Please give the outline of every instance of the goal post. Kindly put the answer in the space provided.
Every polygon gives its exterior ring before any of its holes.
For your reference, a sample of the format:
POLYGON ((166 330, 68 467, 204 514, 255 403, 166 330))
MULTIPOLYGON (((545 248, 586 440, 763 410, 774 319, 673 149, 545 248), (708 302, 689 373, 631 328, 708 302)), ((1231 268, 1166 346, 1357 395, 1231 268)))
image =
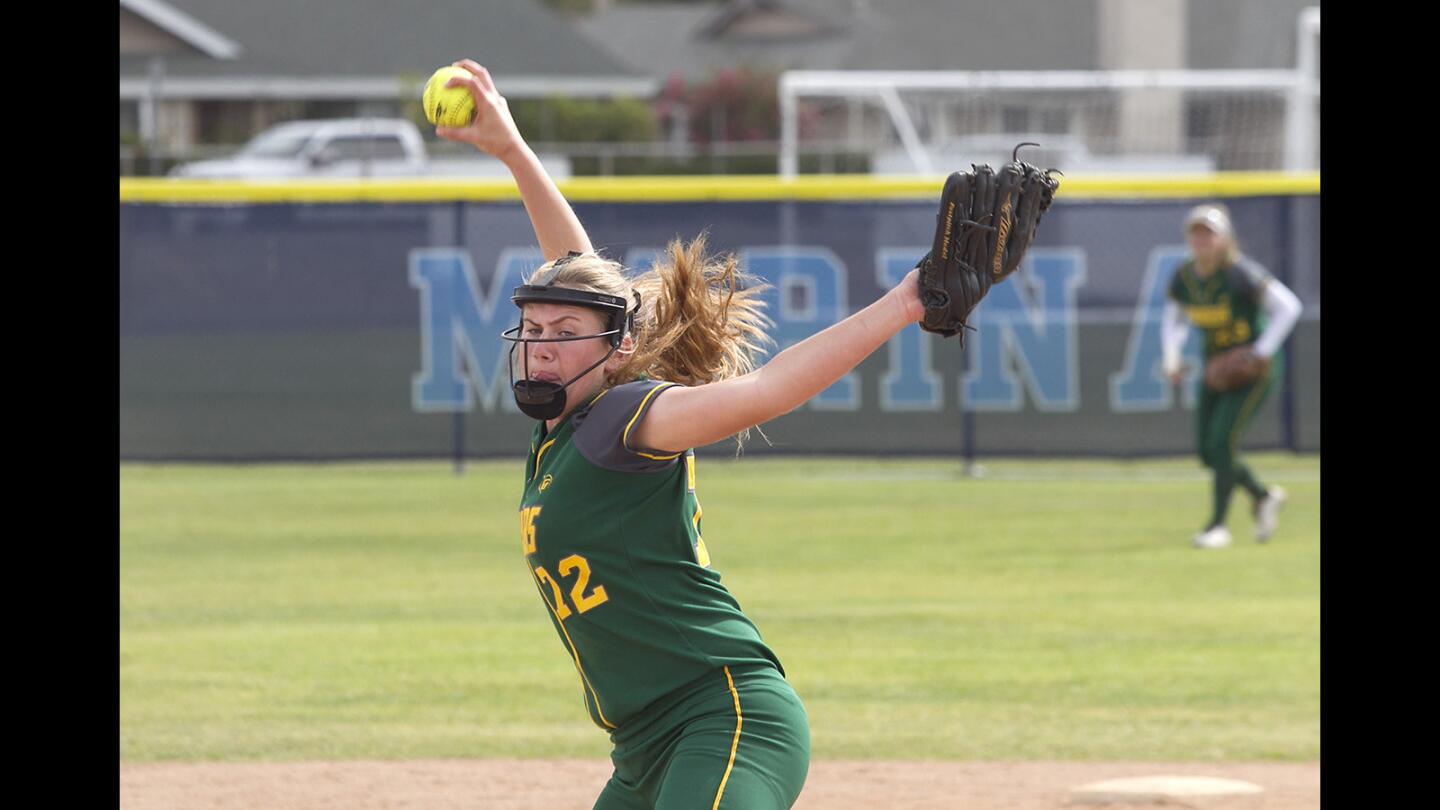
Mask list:
POLYGON ((991 162, 1001 143, 1046 139, 1064 148, 1063 162, 1071 169, 1102 171, 1306 170, 1316 168, 1319 81, 1297 70, 1110 70, 1088 71, 788 71, 778 80, 781 133, 780 175, 797 176, 802 138, 862 144, 877 156, 876 173, 929 174, 961 155, 964 162, 991 162), (811 104, 806 117, 811 132, 801 132, 802 104, 811 104))
POLYGON ((1318 168, 1319 74, 1320 52, 1320 7, 1308 7, 1301 12, 1297 28, 1297 79, 1291 90, 1291 97, 1287 108, 1286 169, 1293 171, 1308 170, 1318 168))
POLYGON ((1010 148, 1022 141, 1040 142, 1041 149, 1026 152, 1028 160, 1077 172, 1189 174, 1225 171, 1306 172, 1319 170, 1320 72, 1320 7, 1305 7, 1296 17, 1295 68, 1280 70, 1221 70, 1127 69, 1072 71, 787 71, 777 83, 781 130, 779 173, 785 179, 799 175, 801 151, 869 153, 872 174, 935 174, 937 167, 1008 161, 1010 148))

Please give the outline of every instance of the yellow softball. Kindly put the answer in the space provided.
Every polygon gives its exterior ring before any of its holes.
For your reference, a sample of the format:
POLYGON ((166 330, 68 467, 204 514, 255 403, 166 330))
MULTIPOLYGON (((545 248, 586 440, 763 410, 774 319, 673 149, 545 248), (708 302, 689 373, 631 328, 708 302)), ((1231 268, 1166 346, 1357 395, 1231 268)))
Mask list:
POLYGON ((474 100, 465 86, 446 88, 446 83, 454 76, 469 77, 470 73, 462 68, 447 66, 439 69, 432 74, 424 88, 422 100, 426 117, 431 124, 450 127, 463 127, 470 124, 475 114, 474 100))

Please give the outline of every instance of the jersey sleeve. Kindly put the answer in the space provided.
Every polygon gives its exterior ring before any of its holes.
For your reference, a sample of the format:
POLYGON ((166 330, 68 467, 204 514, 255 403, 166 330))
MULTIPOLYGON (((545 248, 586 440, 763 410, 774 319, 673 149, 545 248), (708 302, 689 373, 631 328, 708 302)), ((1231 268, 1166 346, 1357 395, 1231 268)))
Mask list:
POLYGON ((1272 357, 1296 324, 1303 307, 1300 301, 1290 289, 1276 279, 1265 286, 1262 303, 1268 316, 1267 323, 1261 334, 1255 341, 1254 350, 1263 357, 1272 357))
POLYGON ((677 387, 677 383, 652 380, 642 380, 617 386, 606 391, 590 405, 584 413, 578 414, 573 443, 586 460, 603 469, 628 472, 649 472, 670 468, 685 452, 667 452, 637 446, 633 441, 638 427, 656 398, 670 388, 677 387))
POLYGON ((1172 300, 1166 302, 1162 310, 1161 327, 1162 359, 1162 370, 1167 374, 1180 371, 1182 363, 1182 351, 1189 334, 1189 323, 1179 304, 1172 300))
POLYGON ((1258 302, 1263 301, 1265 285, 1273 278, 1266 268, 1248 257, 1243 256, 1232 266, 1231 273, 1232 283, 1238 293, 1245 296, 1249 299, 1258 302))

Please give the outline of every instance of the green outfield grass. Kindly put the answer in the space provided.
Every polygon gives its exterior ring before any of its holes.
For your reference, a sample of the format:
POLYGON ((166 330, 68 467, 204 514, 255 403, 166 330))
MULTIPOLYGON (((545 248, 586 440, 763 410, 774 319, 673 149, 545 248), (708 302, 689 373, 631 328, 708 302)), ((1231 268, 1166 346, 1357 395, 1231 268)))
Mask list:
MULTIPOLYGON (((1280 530, 1268 545, 1253 543, 1247 500, 1238 493, 1229 521, 1237 543, 1224 551, 1198 551, 1188 542, 1207 514, 1208 482, 1195 461, 987 461, 984 477, 962 477, 958 461, 842 459, 700 460, 698 478, 706 542, 723 579, 782 659, 810 714, 815 758, 1014 760, 1309 761, 1319 757, 1319 458, 1279 454, 1248 457, 1258 474, 1290 491, 1280 530)), ((524 567, 516 512, 521 463, 469 463, 461 476, 447 463, 252 466, 120 465, 120 740, 122 761, 607 756, 609 739, 586 718, 577 676, 524 567)))

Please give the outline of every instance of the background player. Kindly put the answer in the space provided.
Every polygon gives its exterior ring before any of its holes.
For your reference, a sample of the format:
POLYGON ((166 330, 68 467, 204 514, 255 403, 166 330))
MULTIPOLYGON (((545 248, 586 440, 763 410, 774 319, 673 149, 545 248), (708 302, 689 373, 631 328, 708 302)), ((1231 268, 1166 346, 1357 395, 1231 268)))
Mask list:
POLYGON ((1202 381, 1196 416, 1197 449, 1203 463, 1213 471, 1211 514, 1203 530, 1193 537, 1195 547, 1219 549, 1232 541, 1225 523, 1231 494, 1237 483, 1251 496, 1257 541, 1266 541, 1273 535, 1286 494, 1282 487, 1263 485, 1238 457, 1238 444, 1252 417, 1283 373, 1283 356, 1278 350, 1300 316, 1301 304, 1297 297, 1258 263, 1240 253, 1227 207, 1217 204, 1201 204, 1190 210, 1183 224, 1191 257, 1177 269, 1168 289, 1161 330, 1164 373, 1177 386, 1185 376, 1180 354, 1188 333, 1187 321, 1203 333, 1205 361, 1233 347, 1246 346, 1261 358, 1272 359, 1268 372, 1247 386, 1221 393, 1210 390, 1202 381))
POLYGON ((510 369, 517 404, 537 421, 527 463, 520 515, 524 556, 558 634, 579 673, 587 712, 612 737, 614 771, 595 808, 786 808, 797 799, 809 768, 809 720, 778 659, 711 567, 702 535, 693 448, 733 436, 802 405, 923 314, 915 270, 873 304, 753 368, 766 325, 754 287, 739 289, 735 259, 707 259, 702 237, 686 247, 675 241, 644 277, 628 280, 621 266, 596 255, 583 226, 520 135, 485 69, 466 59, 457 63, 472 75, 449 83, 467 87, 476 100, 477 117, 465 128, 437 128, 439 136, 472 144, 506 163, 516 182, 547 261, 515 292, 521 324, 505 336, 516 342, 510 369))

